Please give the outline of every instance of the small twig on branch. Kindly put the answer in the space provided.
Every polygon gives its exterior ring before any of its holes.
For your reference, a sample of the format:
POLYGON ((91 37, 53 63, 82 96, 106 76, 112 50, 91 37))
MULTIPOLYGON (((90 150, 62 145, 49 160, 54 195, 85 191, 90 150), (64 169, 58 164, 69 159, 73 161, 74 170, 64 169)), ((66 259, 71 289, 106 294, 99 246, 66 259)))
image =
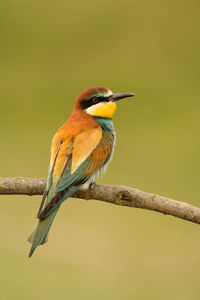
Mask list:
MULTIPOLYGON (((103 201, 118 205, 146 209, 156 211, 161 213, 170 215, 196 223, 200 225, 200 208, 191 205, 187 203, 181 202, 161 196, 144 192, 136 189, 125 186, 119 186, 101 185, 93 184, 89 190, 81 190, 75 193, 72 197, 85 199, 89 200, 91 199, 103 201)), ((46 184, 46 179, 26 178, 22 178, 18 177, 16 178, 0 178, 0 194, 5 195, 17 194, 26 195, 42 195, 44 191, 46 184)))

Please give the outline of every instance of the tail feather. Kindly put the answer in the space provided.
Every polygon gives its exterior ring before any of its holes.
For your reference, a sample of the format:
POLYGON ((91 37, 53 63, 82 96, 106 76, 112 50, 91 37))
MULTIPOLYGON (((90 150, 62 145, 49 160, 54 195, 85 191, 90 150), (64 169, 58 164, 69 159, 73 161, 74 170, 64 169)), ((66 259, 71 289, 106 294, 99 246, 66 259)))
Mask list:
MULTIPOLYGON (((75 192, 79 189, 80 185, 76 185, 78 186, 71 186, 67 193, 65 193, 66 191, 58 193, 56 195, 53 195, 53 190, 49 192, 45 208, 44 208, 41 213, 39 208, 39 217, 40 219, 35 229, 32 233, 28 239, 28 241, 32 244, 31 249, 29 253, 30 258, 37 247, 39 245, 46 243, 48 238, 48 234, 53 221, 62 202, 72 195, 75 192), (54 198, 55 202, 53 206, 49 206, 47 205, 51 204, 54 198)), ((42 201, 42 206, 43 204, 43 200, 42 201)), ((45 195, 43 198, 44 199, 45 195)))
POLYGON ((35 229, 32 233, 28 239, 28 240, 32 245, 29 253, 29 257, 31 257, 33 253, 39 244, 40 245, 46 243, 48 238, 48 234, 53 221, 59 208, 58 206, 52 213, 45 218, 39 221, 35 229))

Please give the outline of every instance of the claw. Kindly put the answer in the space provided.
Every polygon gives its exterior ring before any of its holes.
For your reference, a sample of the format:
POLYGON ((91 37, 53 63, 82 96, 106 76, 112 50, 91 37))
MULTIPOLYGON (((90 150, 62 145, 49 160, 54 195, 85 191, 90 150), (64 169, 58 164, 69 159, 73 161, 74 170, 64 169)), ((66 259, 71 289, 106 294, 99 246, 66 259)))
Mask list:
POLYGON ((96 182, 94 181, 91 183, 90 184, 88 188, 90 192, 91 191, 93 186, 97 185, 96 184, 96 182))

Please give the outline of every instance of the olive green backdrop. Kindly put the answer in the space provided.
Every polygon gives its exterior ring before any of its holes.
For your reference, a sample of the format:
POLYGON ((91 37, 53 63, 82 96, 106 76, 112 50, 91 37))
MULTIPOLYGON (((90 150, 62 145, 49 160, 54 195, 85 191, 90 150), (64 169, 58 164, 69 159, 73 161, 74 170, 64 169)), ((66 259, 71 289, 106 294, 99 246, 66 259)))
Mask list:
MULTIPOLYGON (((75 96, 85 88, 102 84, 115 92, 135 92, 138 96, 120 102, 114 120, 117 136, 117 144, 113 160, 106 174, 99 182, 109 184, 124 184, 200 206, 199 192, 200 162, 199 156, 200 144, 199 132, 200 58, 200 40, 199 1, 174 0, 162 1, 121 0, 117 1, 101 0, 89 1, 2 0, 0 4, 0 111, 0 138, 1 142, 0 177, 46 177, 48 168, 50 143, 55 132, 69 116, 75 96)), ((200 255, 200 226, 157 213, 131 208, 119 207, 100 202, 71 199, 64 203, 54 223, 48 244, 38 248, 33 257, 28 259, 29 245, 26 240, 36 222, 35 216, 42 197, 14 196, 0 196, 0 300, 23 299, 117 300, 144 299, 199 299, 200 255)))

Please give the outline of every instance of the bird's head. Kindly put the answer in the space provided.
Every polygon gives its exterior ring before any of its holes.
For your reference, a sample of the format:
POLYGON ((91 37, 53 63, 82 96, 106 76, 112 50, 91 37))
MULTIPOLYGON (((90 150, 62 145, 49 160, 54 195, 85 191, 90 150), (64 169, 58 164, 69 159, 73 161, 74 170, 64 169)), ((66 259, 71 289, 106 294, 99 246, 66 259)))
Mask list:
POLYGON ((109 118, 113 118, 112 117, 116 109, 116 101, 117 101, 124 98, 130 97, 136 95, 132 93, 120 93, 114 94, 108 89, 104 87, 95 87, 93 88, 89 88, 80 93, 80 94, 77 98, 74 105, 74 109, 79 109, 84 110, 89 114, 95 117, 109 118))

